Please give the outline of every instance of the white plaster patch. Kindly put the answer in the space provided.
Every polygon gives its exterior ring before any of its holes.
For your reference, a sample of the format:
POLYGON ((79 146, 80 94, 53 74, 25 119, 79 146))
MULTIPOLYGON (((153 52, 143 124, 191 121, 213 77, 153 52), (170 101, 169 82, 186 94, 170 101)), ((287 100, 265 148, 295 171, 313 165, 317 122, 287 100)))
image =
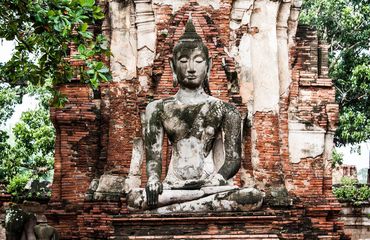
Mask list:
POLYGON ((239 47, 239 51, 237 57, 236 55, 236 60, 238 63, 238 70, 240 89, 240 94, 242 98, 243 103, 245 103, 252 100, 253 98, 253 92, 254 88, 252 79, 251 75, 252 71, 251 46, 251 36, 249 35, 244 35, 241 39, 239 47))
POLYGON ((252 70, 251 72, 254 85, 254 112, 260 111, 263 112, 272 111, 277 114, 279 107, 279 77, 276 28, 276 21, 279 8, 279 2, 269 1, 254 1, 254 11, 251 17, 251 28, 255 29, 256 33, 252 34, 251 45, 252 70))
POLYGON ((281 96, 287 96, 288 94, 289 86, 291 82, 290 73, 289 60, 288 35, 288 20, 290 13, 291 5, 291 1, 284 1, 280 6, 277 21, 277 32, 278 54, 279 71, 280 93, 281 96))
POLYGON ((111 69, 112 73, 113 81, 117 82, 126 79, 132 79, 136 77, 136 60, 137 56, 136 43, 136 35, 134 25, 131 18, 131 14, 132 6, 130 5, 123 7, 122 3, 114 2, 110 2, 110 16, 112 28, 110 49, 112 53, 111 60, 111 69))
POLYGON ((138 78, 139 82, 141 87, 145 90, 149 89, 149 79, 147 75, 140 75, 138 78))
POLYGON ((138 51, 138 58, 137 67, 140 68, 144 67, 149 66, 153 63, 155 56, 154 52, 151 50, 146 46, 144 47, 138 51))
POLYGON ((250 18, 252 13, 253 5, 254 0, 237 0, 233 2, 233 8, 232 6, 231 16, 230 27, 233 31, 234 30, 238 29, 241 25, 248 24, 250 23, 250 18))
POLYGON ((295 44, 294 41, 294 37, 295 37, 298 24, 298 21, 300 9, 301 6, 303 1, 301 0, 292 0, 292 3, 291 10, 288 22, 288 42, 289 46, 291 46, 295 44))
POLYGON ((299 163, 302 158, 312 157, 313 158, 320 155, 324 153, 325 141, 325 129, 321 128, 317 126, 308 126, 304 124, 297 121, 289 121, 288 125, 289 131, 289 145, 290 161, 293 163, 299 163))
POLYGON ((147 66, 151 66, 153 62, 155 57, 156 39, 156 30, 155 19, 151 1, 141 1, 137 0, 139 1, 135 1, 135 22, 137 30, 137 44, 138 54, 137 67, 142 68, 147 66))

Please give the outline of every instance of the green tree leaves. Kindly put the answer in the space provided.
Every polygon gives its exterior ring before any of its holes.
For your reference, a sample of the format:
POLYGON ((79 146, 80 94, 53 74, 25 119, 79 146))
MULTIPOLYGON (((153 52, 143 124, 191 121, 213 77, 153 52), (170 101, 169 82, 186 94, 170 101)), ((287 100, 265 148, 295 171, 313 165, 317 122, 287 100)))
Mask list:
POLYGON ((5 145, 5 154, 3 154, 0 166, 0 175, 9 183, 10 193, 17 194, 17 192, 14 192, 10 189, 15 189, 20 190, 16 183, 21 181, 24 186, 27 181, 25 179, 29 180, 32 179, 46 179, 51 180, 54 158, 53 152, 54 148, 54 141, 55 135, 53 127, 50 121, 48 112, 44 109, 40 108, 36 110, 24 112, 20 120, 13 129, 15 136, 15 145, 12 146, 6 143, 6 138, 0 142, 0 146, 5 145))
POLYGON ((53 171, 55 131, 50 119, 48 103, 52 94, 45 88, 35 88, 29 87, 26 92, 37 94, 40 102, 39 107, 35 110, 30 110, 22 113, 20 121, 13 127, 12 132, 14 135, 14 144, 9 144, 9 136, 4 131, 0 131, 0 179, 8 183, 8 191, 14 195, 18 195, 22 193, 26 184, 30 179, 42 181, 46 179, 50 181, 53 171))
POLYGON ((360 185, 357 180, 346 177, 343 177, 341 181, 341 186, 333 188, 333 192, 334 194, 340 201, 349 202, 355 205, 356 206, 363 204, 365 202, 369 202, 370 198, 370 187, 366 185, 360 185))
POLYGON ((4 85, 0 85, 0 123, 4 122, 6 120, 13 114, 14 110, 14 106, 21 101, 21 89, 19 88, 12 88, 9 86, 4 85))
POLYGON ((313 0, 304 2, 302 9, 300 22, 316 27, 322 39, 327 41, 330 46, 329 61, 330 61, 329 72, 330 76, 333 80, 336 88, 336 100, 339 104, 340 110, 339 126, 336 132, 335 140, 337 145, 350 144, 358 143, 370 139, 370 102, 369 98, 370 88, 370 45, 369 41, 370 31, 370 4, 364 0, 313 0))
POLYGON ((95 2, 94 0, 79 0, 79 4, 80 2, 81 6, 86 7, 90 7, 94 6, 95 2))
POLYGON ((104 17, 101 7, 96 5, 95 0, 25 0, 21 1, 17 0, 0 0, 0 38, 17 41, 15 51, 11 59, 7 63, 0 65, 0 83, 5 82, 15 85, 27 85, 29 82, 35 85, 44 85, 46 81, 51 80, 53 85, 70 81, 72 77, 73 67, 71 67, 67 59, 69 56, 69 45, 83 46, 90 50, 90 54, 84 60, 89 61, 80 70, 84 76, 83 81, 90 84, 96 88, 100 82, 107 81, 111 78, 109 72, 101 72, 100 63, 100 57, 104 57, 109 56, 108 44, 103 35, 99 34, 99 29, 90 26, 98 25, 104 17), (86 72, 90 70, 101 74, 90 74, 86 72), (86 77, 92 77, 91 81, 86 77))
POLYGON ((333 157, 331 167, 334 168, 338 166, 342 165, 343 161, 343 156, 344 156, 343 154, 338 152, 334 149, 332 153, 332 159, 333 157))

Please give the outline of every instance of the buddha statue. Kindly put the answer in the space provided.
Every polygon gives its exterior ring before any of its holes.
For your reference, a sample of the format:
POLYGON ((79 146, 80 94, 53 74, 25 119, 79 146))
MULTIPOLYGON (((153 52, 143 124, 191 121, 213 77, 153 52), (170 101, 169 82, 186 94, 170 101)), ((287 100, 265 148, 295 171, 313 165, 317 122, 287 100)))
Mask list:
POLYGON ((34 228, 34 232, 37 240, 57 240, 59 239, 59 235, 55 228, 47 224, 47 220, 45 216, 46 215, 38 215, 37 218, 37 224, 34 228))
POLYGON ((238 211, 252 210, 260 207, 263 200, 263 193, 253 188, 240 188, 233 185, 233 178, 239 170, 241 163, 241 117, 237 109, 232 105, 214 97, 209 94, 208 81, 212 64, 207 48, 196 31, 190 17, 186 25, 184 34, 180 38, 178 43, 173 50, 173 56, 170 60, 170 65, 173 72, 174 87, 179 85, 179 91, 173 96, 165 99, 155 100, 147 105, 145 116, 145 127, 144 142, 146 154, 146 170, 148 179, 145 189, 139 188, 130 189, 128 193, 128 206, 131 211, 145 210, 156 213, 219 211, 238 211), (162 148, 164 133, 168 136, 172 154, 165 178, 162 183, 160 179, 162 168, 162 148))

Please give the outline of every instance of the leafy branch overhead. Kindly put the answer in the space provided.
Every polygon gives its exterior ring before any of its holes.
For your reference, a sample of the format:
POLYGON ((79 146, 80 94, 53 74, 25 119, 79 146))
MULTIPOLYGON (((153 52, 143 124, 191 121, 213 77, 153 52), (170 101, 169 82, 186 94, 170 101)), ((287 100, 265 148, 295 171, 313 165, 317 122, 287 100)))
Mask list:
POLYGON ((54 85, 71 81, 75 70, 68 60, 71 43, 78 47, 79 53, 75 56, 86 62, 79 70, 81 73, 80 80, 89 84, 96 89, 100 82, 109 81, 110 75, 107 66, 101 61, 102 57, 109 56, 108 42, 95 26, 99 25, 104 17, 101 7, 96 4, 94 0, 0 0, 0 38, 16 41, 16 46, 11 59, 6 63, 0 65, 0 83, 8 83, 12 85, 26 85, 30 83, 43 86, 46 82, 50 82, 54 85))

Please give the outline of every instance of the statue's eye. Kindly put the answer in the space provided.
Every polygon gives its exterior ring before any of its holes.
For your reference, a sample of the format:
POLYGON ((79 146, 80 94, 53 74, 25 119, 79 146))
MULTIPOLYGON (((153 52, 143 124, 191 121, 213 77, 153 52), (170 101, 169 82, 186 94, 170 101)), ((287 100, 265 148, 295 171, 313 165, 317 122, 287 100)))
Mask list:
POLYGON ((195 60, 195 62, 200 63, 201 63, 205 60, 201 57, 196 57, 195 60))
POLYGON ((188 59, 186 58, 181 58, 178 60, 182 63, 187 63, 188 59))

